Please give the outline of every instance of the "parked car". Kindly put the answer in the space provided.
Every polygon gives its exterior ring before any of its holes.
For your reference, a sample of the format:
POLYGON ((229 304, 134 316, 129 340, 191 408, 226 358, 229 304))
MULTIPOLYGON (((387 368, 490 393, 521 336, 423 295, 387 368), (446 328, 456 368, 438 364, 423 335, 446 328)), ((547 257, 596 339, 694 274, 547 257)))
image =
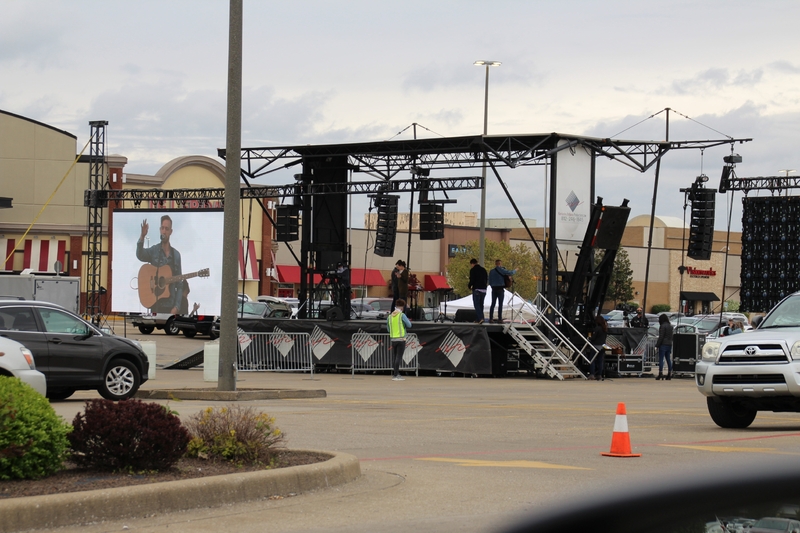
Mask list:
POLYGON ((695 374, 698 390, 705 396, 709 413, 714 423, 724 428, 746 428, 752 423, 759 411, 788 412, 800 412, 800 387, 796 378, 800 371, 800 292, 787 296, 772 309, 754 330, 706 341, 702 349, 702 358, 696 363, 695 374))
POLYGON ((119 400, 132 397, 148 378, 149 362, 139 343, 133 340, 106 333, 61 306, 42 301, 31 301, 5 300, 0 302, 0 337, 5 337, 21 343, 31 351, 39 371, 45 374, 48 398, 56 400, 68 398, 77 390, 88 390, 95 389, 106 399, 119 400))
POLYGON ((0 337, 0 376, 16 377, 33 388, 42 395, 46 395, 46 378, 40 371, 36 370, 35 361, 32 352, 22 344, 8 338, 0 337))
POLYGON ((356 302, 351 302, 351 308, 355 314, 356 318, 372 320, 380 320, 386 318, 386 312, 377 310, 370 305, 356 302))
POLYGON ((386 318, 391 311, 392 298, 365 297, 363 298, 356 298, 351 301, 351 305, 356 304, 363 304, 368 305, 383 315, 377 318, 386 318))
POLYGON ((175 321, 176 316, 168 313, 156 313, 154 314, 144 313, 133 318, 132 321, 133 326, 138 328, 141 334, 150 335, 156 329, 162 329, 168 335, 175 335, 180 333, 180 328, 176 326, 175 321))
MULTIPOLYGON (((288 304, 278 298, 271 297, 262 300, 263 296, 260 296, 258 301, 240 302, 238 309, 237 317, 244 319, 281 318, 291 318, 292 311, 288 304)), ((213 323, 212 330, 215 339, 219 336, 220 326, 220 319, 218 316, 213 323)))

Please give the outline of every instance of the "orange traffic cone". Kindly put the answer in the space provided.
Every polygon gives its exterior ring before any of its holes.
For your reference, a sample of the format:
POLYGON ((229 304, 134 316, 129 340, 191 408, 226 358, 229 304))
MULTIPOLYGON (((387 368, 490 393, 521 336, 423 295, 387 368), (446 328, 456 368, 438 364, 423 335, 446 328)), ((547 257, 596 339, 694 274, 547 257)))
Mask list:
POLYGON ((619 403, 617 407, 616 416, 612 438, 611 449, 609 453, 600 453, 604 456, 619 457, 641 457, 641 454, 633 454, 631 448, 630 439, 628 430, 626 410, 624 403, 619 403))

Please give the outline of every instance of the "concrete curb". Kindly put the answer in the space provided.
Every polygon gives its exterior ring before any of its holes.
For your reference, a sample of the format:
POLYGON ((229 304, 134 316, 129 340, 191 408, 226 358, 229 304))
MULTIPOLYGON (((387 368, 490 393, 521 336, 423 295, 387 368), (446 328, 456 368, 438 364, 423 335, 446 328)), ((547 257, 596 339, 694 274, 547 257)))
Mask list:
POLYGON ((140 399, 191 400, 220 401, 238 401, 280 399, 295 399, 324 398, 328 395, 325 390, 270 389, 243 389, 235 391, 219 391, 215 389, 187 388, 183 389, 165 389, 147 390, 141 389, 136 393, 135 397, 140 399))
POLYGON ((343 484, 354 480, 361 476, 360 463, 355 456, 342 453, 310 450, 319 453, 331 454, 333 458, 320 463, 263 471, 224 475, 193 479, 54 495, 23 497, 0 501, 0 533, 8 533, 22 530, 50 528, 131 517, 138 518, 196 508, 213 507, 261 499, 276 495, 294 494, 343 484))

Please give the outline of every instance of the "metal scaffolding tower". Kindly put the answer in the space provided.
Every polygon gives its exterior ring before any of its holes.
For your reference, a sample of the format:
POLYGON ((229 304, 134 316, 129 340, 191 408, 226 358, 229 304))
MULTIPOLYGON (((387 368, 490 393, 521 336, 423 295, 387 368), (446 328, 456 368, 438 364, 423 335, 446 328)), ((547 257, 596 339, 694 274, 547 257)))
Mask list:
POLYGON ((89 187, 86 192, 88 211, 86 264, 87 262, 86 289, 86 307, 84 313, 95 324, 99 324, 101 317, 101 308, 100 301, 102 289, 101 285, 103 205, 98 201, 99 191, 105 190, 107 183, 107 168, 105 154, 105 145, 107 121, 90 121, 89 187))

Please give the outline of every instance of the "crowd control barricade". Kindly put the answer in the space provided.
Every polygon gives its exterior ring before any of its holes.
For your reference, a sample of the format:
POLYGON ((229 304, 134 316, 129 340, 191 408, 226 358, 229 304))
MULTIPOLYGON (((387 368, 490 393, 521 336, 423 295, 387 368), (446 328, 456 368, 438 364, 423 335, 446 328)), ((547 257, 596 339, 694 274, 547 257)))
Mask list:
POLYGON ((312 347, 309 333, 290 333, 282 332, 266 333, 262 332, 252 333, 239 330, 239 337, 237 367, 239 371, 310 372, 313 377, 312 347))
MULTIPOLYGON (((390 337, 388 333, 377 333, 357 332, 351 336, 351 351, 352 363, 351 372, 354 377, 356 372, 381 371, 393 371, 392 359, 393 355, 390 337)), ((418 375, 419 364, 418 355, 420 344, 416 334, 409 333, 406 338, 406 345, 400 366, 400 371, 414 371, 418 375)))

